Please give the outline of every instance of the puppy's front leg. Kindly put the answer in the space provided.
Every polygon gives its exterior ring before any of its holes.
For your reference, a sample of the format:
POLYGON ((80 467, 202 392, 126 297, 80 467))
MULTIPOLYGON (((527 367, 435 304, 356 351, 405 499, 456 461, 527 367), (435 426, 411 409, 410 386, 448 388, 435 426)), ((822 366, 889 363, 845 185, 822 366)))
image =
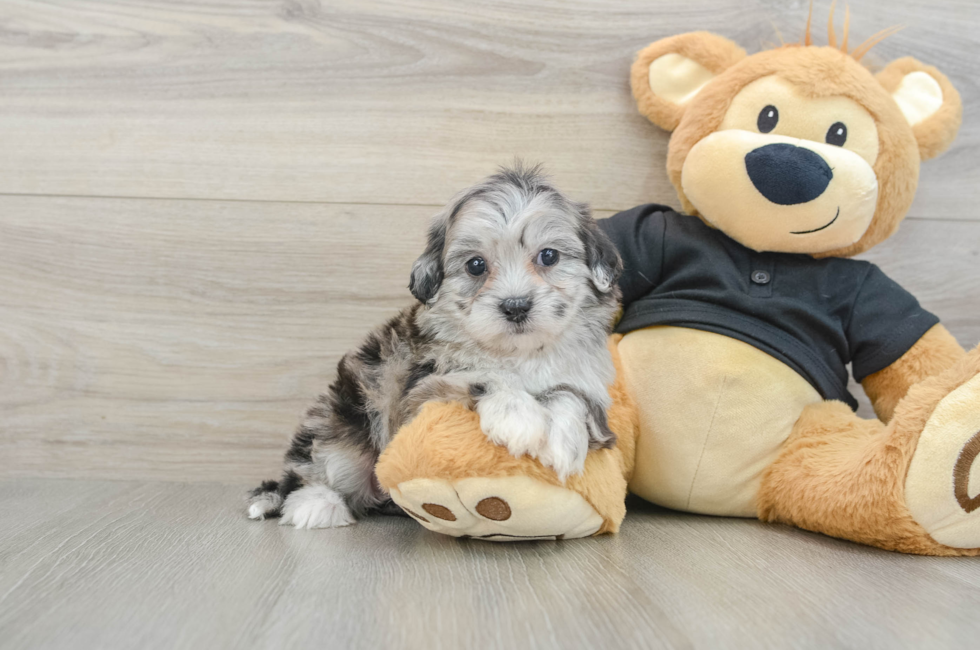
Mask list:
POLYGON ((541 463, 553 468, 561 480, 565 481, 569 475, 582 473, 589 447, 589 433, 587 425, 587 409, 581 399, 569 392, 559 391, 539 397, 546 405, 550 417, 546 444, 538 456, 541 463))
POLYGON ((615 445, 616 435, 609 430, 605 415, 604 405, 590 399, 579 390, 568 386, 559 386, 538 396, 537 400, 545 406, 549 414, 549 425, 546 447, 537 455, 542 464, 552 467, 563 482, 570 475, 582 473, 589 449, 609 448, 615 445))
POLYGON ((476 410, 480 417, 481 428, 492 442, 506 447, 511 454, 518 457, 526 454, 536 457, 544 448, 547 442, 548 413, 534 397, 525 391, 513 389, 502 383, 488 383, 474 384, 471 388, 471 394, 476 401, 476 410))
POLYGON ((488 377, 485 373, 456 372, 424 379, 412 389, 403 401, 406 414, 406 421, 411 419, 424 403, 430 401, 460 401, 479 414, 482 430, 493 443, 506 447, 511 454, 518 457, 525 454, 536 457, 546 444, 548 421, 548 412, 532 395, 523 390, 514 388, 506 380, 499 377, 488 377))

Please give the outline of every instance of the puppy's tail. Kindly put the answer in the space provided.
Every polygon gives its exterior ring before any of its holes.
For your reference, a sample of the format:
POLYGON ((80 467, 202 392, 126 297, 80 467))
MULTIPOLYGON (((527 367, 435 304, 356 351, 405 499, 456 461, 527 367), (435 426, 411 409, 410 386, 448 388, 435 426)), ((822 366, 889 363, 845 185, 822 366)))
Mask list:
POLYGON ((294 472, 289 471, 281 481, 264 481, 261 485, 250 492, 247 501, 247 516, 251 519, 261 520, 268 518, 277 518, 281 516, 282 505, 289 494, 303 485, 302 479, 294 472))

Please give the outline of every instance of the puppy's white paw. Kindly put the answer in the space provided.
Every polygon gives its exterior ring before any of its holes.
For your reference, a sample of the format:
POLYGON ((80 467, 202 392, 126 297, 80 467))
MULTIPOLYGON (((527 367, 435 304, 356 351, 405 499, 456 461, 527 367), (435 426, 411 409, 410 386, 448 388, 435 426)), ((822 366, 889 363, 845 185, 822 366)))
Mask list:
POLYGON ((276 493, 264 493, 252 499, 247 510, 247 516, 251 519, 259 520, 263 519, 269 514, 278 509, 282 502, 281 497, 276 493))
POLYGON ((355 519, 350 512, 341 495, 324 485, 310 485, 295 491, 288 496, 283 505, 283 512, 280 525, 291 525, 298 529, 330 528, 346 526, 355 523, 355 519))
POLYGON ((537 456, 541 463, 554 469, 563 483, 570 475, 583 473, 589 442, 589 433, 587 425, 587 413, 585 405, 577 398, 569 394, 555 399, 548 404, 550 418, 546 446, 537 456))
POLYGON ((282 503, 282 498, 278 492, 260 492, 256 490, 248 501, 248 519, 264 519, 269 515, 278 510, 282 503))
POLYGON ((538 454, 537 458, 544 465, 554 469, 559 478, 563 483, 570 475, 581 474, 584 470, 585 461, 588 451, 588 444, 570 444, 549 440, 544 450, 538 454))
POLYGON ((480 416, 481 428, 492 442, 506 447, 511 454, 518 457, 526 454, 536 456, 544 447, 547 441, 548 413, 530 394, 522 392, 501 392, 491 394, 477 403, 477 412, 480 416))

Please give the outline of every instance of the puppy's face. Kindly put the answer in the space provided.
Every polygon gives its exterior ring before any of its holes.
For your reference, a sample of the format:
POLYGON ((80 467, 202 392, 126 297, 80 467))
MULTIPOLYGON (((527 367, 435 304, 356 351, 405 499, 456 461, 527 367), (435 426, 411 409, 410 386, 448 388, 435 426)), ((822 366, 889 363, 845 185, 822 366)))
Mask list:
POLYGON ((429 247, 413 268, 411 287, 417 298, 426 303, 446 333, 458 332, 485 348, 501 354, 528 353, 546 348, 583 319, 603 317, 585 313, 598 307, 615 308, 614 286, 622 265, 613 246, 595 225, 584 206, 573 203, 546 184, 533 172, 502 172, 464 194, 437 217, 430 233, 429 247))

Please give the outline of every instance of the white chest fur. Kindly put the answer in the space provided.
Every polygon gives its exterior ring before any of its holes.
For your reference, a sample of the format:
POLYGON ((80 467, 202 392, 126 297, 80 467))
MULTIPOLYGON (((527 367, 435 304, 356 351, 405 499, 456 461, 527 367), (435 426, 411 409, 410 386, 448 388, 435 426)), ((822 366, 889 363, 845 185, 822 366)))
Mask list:
POLYGON ((604 342, 588 341, 573 337, 567 337, 541 354, 513 358, 504 362, 505 372, 510 375, 515 388, 519 387, 532 394, 540 394, 561 384, 570 385, 597 399, 607 406, 606 399, 608 387, 613 381, 615 372, 610 354, 604 342))

